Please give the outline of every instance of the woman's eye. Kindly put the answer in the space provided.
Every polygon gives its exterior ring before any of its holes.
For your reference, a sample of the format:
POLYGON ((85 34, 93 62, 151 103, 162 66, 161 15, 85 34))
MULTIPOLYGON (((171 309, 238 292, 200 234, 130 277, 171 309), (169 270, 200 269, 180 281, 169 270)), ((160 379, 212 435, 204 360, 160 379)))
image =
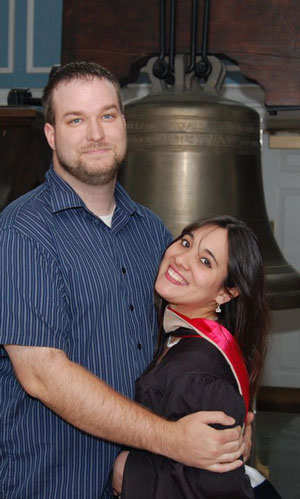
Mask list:
POLYGON ((207 257, 204 257, 200 258, 200 261, 205 265, 208 267, 212 267, 211 266, 209 259, 205 258, 207 257))
POLYGON ((188 240, 187 239, 183 239, 181 240, 181 244, 184 248, 185 247, 189 248, 190 246, 190 244, 188 240))

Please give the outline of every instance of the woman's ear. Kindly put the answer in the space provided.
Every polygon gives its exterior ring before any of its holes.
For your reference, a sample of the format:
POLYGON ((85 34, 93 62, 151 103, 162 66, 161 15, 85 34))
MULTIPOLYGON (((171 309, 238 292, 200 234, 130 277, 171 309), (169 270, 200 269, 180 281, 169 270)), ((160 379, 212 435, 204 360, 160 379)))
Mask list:
POLYGON ((239 290, 235 287, 231 287, 233 288, 223 288, 218 295, 215 301, 221 305, 226 303, 230 301, 239 295, 239 290))

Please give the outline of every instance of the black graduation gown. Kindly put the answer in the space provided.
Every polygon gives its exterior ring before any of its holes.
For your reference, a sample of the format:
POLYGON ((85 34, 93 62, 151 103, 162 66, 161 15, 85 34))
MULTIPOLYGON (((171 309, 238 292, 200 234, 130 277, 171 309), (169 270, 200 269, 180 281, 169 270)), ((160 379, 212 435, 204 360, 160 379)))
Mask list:
MULTIPOLYGON (((245 419, 245 402, 238 390, 235 378, 226 360, 216 347, 201 337, 186 338, 170 349, 159 364, 152 363, 136 382, 136 400, 156 413, 170 420, 175 420, 197 411, 223 411, 234 418, 237 424, 242 426, 245 419)), ((125 467, 121 499, 254 499, 254 493, 243 466, 233 471, 221 474, 183 465, 165 457, 140 450, 132 449, 129 454, 125 467)), ((180 328, 177 332, 181 335, 191 335, 191 330, 180 328)), ((215 428, 222 429, 221 425, 215 425, 215 428)))

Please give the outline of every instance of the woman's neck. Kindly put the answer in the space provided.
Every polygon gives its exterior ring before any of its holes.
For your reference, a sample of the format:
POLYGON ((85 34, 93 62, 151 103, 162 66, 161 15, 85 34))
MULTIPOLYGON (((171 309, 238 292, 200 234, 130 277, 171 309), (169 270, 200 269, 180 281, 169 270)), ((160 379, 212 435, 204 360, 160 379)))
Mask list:
POLYGON ((196 308, 192 308, 184 307, 177 305, 169 304, 168 306, 174 311, 185 316, 186 317, 191 319, 200 318, 204 319, 213 320, 215 321, 218 320, 218 316, 216 313, 214 308, 210 307, 204 308, 206 307, 194 309, 196 308))

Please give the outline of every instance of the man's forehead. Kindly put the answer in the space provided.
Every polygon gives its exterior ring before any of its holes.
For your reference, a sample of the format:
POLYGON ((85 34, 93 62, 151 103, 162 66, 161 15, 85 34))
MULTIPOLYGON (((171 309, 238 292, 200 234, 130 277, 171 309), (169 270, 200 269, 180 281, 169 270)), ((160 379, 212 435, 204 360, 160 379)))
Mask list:
POLYGON ((104 78, 89 76, 85 77, 81 77, 73 78, 69 80, 64 80, 58 83, 53 90, 53 95, 60 92, 65 90, 69 91, 70 88, 77 88, 90 87, 91 85, 95 86, 99 86, 99 88, 106 88, 114 91, 117 96, 117 91, 113 83, 108 80, 104 78))
POLYGON ((120 110, 120 104, 117 91, 113 83, 105 79, 99 79, 101 78, 80 78, 60 82, 53 91, 52 98, 52 104, 55 114, 65 113, 66 108, 70 110, 69 107, 73 110, 86 107, 91 108, 91 101, 93 107, 106 108, 116 107, 120 110))

